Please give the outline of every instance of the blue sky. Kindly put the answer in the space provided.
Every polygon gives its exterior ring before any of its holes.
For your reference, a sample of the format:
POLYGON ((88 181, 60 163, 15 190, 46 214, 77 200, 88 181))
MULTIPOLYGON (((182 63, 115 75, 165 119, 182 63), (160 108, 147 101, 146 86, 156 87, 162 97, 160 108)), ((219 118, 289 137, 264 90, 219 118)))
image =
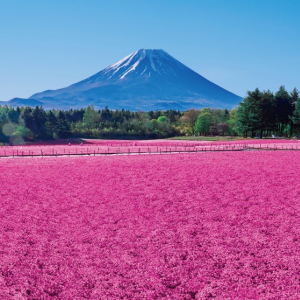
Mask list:
POLYGON ((245 95, 247 90, 258 88, 276 91, 280 85, 285 85, 287 89, 300 88, 299 72, 300 62, 300 41, 299 37, 300 27, 300 1, 296 0, 177 0, 64 0, 10 0, 0 2, 0 100, 8 100, 14 97, 28 97, 37 92, 64 87, 90 76, 127 55, 141 48, 155 48, 162 49, 203 76, 224 88, 241 96, 245 95))

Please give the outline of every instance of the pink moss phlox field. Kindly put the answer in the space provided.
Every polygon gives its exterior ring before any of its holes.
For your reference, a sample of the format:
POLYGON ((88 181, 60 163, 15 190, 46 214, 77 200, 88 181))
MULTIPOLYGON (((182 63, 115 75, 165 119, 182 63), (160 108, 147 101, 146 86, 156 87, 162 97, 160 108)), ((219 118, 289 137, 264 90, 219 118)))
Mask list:
POLYGON ((300 163, 298 151, 250 151, 246 152, 216 152, 168 155, 115 156, 0 159, 1 200, 0 205, 0 283, 1 299, 199 299, 300 299, 300 180, 300 163))
POLYGON ((91 155, 96 154, 141 153, 179 152, 212 151, 229 151, 242 150, 246 148, 256 149, 295 150, 300 150, 300 142, 296 140, 264 139, 258 140, 241 140, 225 142, 182 141, 174 140, 156 140, 134 141, 104 140, 87 140, 84 144, 80 145, 78 143, 62 144, 41 144, 10 146, 4 146, 0 147, 0 156, 44 156, 67 155, 78 155, 87 154, 91 155))

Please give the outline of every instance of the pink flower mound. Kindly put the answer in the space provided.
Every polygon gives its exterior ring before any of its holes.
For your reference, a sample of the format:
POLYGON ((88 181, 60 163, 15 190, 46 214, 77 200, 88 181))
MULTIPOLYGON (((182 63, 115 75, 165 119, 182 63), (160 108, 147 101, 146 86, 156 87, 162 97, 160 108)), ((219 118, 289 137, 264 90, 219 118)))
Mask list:
POLYGON ((0 289, 2 299, 225 299, 300 299, 300 208, 299 153, 290 151, 280 152, 259 151, 255 152, 223 152, 190 154, 99 157, 70 157, 0 159, 1 200, 0 205, 0 289))

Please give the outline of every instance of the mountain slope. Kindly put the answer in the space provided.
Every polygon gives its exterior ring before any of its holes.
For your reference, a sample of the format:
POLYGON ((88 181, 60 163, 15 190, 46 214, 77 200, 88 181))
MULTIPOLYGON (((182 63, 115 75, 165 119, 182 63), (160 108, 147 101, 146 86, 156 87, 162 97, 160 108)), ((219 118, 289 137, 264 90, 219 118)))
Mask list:
POLYGON ((30 107, 38 106, 42 106, 43 104, 43 102, 33 99, 14 98, 9 101, 0 101, 0 105, 4 105, 6 104, 10 105, 14 107, 19 106, 32 106, 30 107))
POLYGON ((34 94, 30 99, 34 99, 43 103, 45 108, 80 108, 92 104, 96 107, 102 107, 107 106, 112 109, 146 110, 167 109, 174 109, 185 110, 191 108, 213 107, 224 108, 231 108, 240 102, 241 98, 211 82, 184 65, 171 56, 163 50, 149 50, 143 49, 129 55, 120 61, 108 67, 96 74, 84 80, 62 89, 45 91, 41 93, 34 94))

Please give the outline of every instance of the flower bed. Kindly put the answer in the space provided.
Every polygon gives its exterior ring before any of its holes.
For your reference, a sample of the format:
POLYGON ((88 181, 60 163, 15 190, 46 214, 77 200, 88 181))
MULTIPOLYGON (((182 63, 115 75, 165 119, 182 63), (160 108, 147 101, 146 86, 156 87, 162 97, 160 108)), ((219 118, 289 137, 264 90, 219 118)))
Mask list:
POLYGON ((67 144, 43 144, 11 146, 4 146, 0 147, 0 157, 13 156, 46 156, 69 155, 85 155, 108 154, 156 153, 177 152, 188 152, 211 151, 232 151, 248 149, 254 149, 258 150, 262 149, 285 150, 300 150, 300 144, 298 141, 286 140, 263 140, 245 140, 225 142, 182 141, 170 140, 140 141, 97 140, 86 140, 86 143, 79 144, 71 142, 67 144))
POLYGON ((1 255, 0 268, 0 288, 3 299, 266 299, 300 299, 300 221, 300 183, 298 179, 300 173, 299 152, 295 151, 276 152, 258 151, 254 152, 226 152, 165 155, 31 158, 1 159, 0 246, 1 255))

